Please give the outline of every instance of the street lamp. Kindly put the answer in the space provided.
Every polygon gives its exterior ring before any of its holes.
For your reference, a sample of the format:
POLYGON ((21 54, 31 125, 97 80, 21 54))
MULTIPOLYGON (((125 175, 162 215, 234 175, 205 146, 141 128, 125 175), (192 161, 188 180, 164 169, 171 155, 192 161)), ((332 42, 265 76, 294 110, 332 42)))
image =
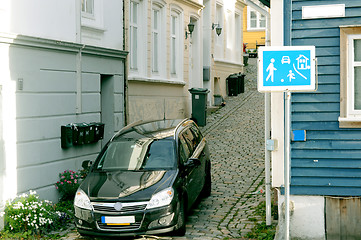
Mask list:
POLYGON ((195 26, 193 22, 190 22, 188 25, 188 30, 189 32, 186 31, 185 34, 185 39, 189 38, 188 37, 188 33, 190 35, 192 35, 192 33, 194 30, 194 28, 195 26))
POLYGON ((220 23, 212 23, 212 30, 216 29, 216 33, 219 37, 220 33, 221 35, 222 29, 219 24, 220 23))

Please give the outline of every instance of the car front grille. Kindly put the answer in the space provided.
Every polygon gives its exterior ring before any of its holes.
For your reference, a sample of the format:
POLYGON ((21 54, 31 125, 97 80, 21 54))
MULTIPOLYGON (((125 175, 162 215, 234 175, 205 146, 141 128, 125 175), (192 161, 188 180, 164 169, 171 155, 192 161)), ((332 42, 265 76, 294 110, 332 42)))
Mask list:
POLYGON ((118 213, 125 213, 129 212, 140 211, 145 210, 146 206, 147 206, 148 202, 144 202, 124 203, 103 203, 93 202, 92 204, 94 211, 99 212, 118 213), (121 205, 120 207, 118 206, 121 205))
POLYGON ((108 225, 99 221, 97 221, 97 226, 98 224, 99 229, 104 230, 136 230, 140 228, 141 224, 141 222, 136 222, 130 225, 108 225))

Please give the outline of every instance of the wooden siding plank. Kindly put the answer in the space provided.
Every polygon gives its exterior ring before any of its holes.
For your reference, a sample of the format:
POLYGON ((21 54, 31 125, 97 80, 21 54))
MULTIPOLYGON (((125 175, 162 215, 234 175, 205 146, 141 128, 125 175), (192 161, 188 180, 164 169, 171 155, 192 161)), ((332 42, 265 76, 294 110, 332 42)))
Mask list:
POLYGON ((303 168, 313 168, 311 167, 318 168, 347 168, 361 168, 361 159, 323 159, 301 158, 303 159, 297 158, 292 159, 292 164, 294 164, 294 167, 303 168))
POLYGON ((339 37, 340 35, 340 31, 339 27, 335 28, 318 28, 307 30, 302 29, 294 30, 292 33, 292 38, 295 39, 315 38, 324 37, 339 37))
POLYGON ((340 82, 340 76, 338 75, 329 75, 323 74, 325 75, 318 75, 318 83, 319 85, 324 84, 339 84, 340 82))
POLYGON ((332 186, 341 187, 345 185, 346 184, 351 187, 357 187, 361 186, 361 179, 359 178, 335 178, 329 179, 331 178, 315 177, 292 177, 292 185, 295 186, 307 186, 305 185, 312 186, 332 186))
POLYGON ((323 56, 339 56, 340 54, 340 50, 339 46, 333 46, 329 47, 317 47, 316 50, 316 54, 317 58, 323 56))
POLYGON ((339 66, 340 64, 340 57, 338 56, 318 56, 317 59, 317 63, 318 67, 323 66, 331 66, 335 65, 339 66))
MULTIPOLYGON (((361 8, 358 6, 354 6, 356 7, 347 7, 345 10, 345 15, 348 17, 358 17, 360 16, 361 8)), ((294 15, 292 16, 294 20, 302 20, 302 11, 300 10, 295 10, 291 13, 294 15)))
POLYGON ((328 187, 320 186, 291 186, 291 190, 290 193, 296 195, 318 195, 339 196, 361 196, 361 187, 342 187, 326 186, 328 187))
POLYGON ((292 178, 294 176, 299 176, 308 177, 306 176, 315 177, 338 177, 361 178, 361 169, 353 169, 339 168, 335 169, 325 168, 292 168, 291 174, 292 178), (337 172, 337 176, 335 176, 335 172, 337 172))
POLYGON ((340 84, 319 84, 317 89, 317 93, 339 93, 340 86, 338 85, 340 84))
POLYGON ((355 22, 359 21, 360 18, 341 18, 343 19, 335 18, 325 18, 323 19, 316 19, 300 20, 296 20, 292 21, 292 24, 293 30, 302 29, 317 29, 321 27, 319 26, 323 26, 325 28, 335 28, 340 26, 341 25, 355 25, 355 22))
POLYGON ((320 121, 316 122, 292 122, 292 128, 296 130, 333 130, 339 126, 339 122, 337 121, 333 122, 329 121, 330 122, 323 122, 320 121))
POLYGON ((340 128, 339 130, 329 131, 308 131, 307 134, 307 139, 310 140, 361 140, 361 136, 360 131, 356 130, 340 131, 340 128))
POLYGON ((319 66, 318 69, 318 75, 322 75, 324 74, 331 75, 329 74, 333 75, 331 74, 339 75, 340 73, 340 68, 339 66, 335 67, 337 66, 319 66))
POLYGON ((292 159, 294 166, 294 167, 303 168, 352 168, 350 169, 357 168, 361 169, 361 159, 345 159, 341 158, 329 159, 324 159, 304 158, 295 158, 293 159, 292 159))
POLYGON ((339 116, 340 116, 339 112, 323 112, 301 113, 296 112, 292 113, 292 120, 295 121, 337 121, 339 116))
MULTIPOLYGON (((313 45, 319 47, 328 47, 337 45, 340 42, 340 38, 338 37, 321 37, 317 38, 310 38, 296 39, 292 39, 292 45, 297 46, 304 46, 313 45)), ((305 32, 305 36, 307 36, 307 32, 305 32)))
MULTIPOLYGON (((348 150, 350 149, 344 150, 340 149, 334 150, 327 150, 321 149, 323 150, 313 149, 305 149, 307 150, 301 149, 292 149, 292 153, 291 154, 292 158, 302 158, 306 156, 308 157, 306 158, 320 159, 324 158, 331 159, 335 158, 336 159, 344 158, 353 159, 360 159, 361 157, 361 150, 348 150)), ((360 168, 360 172, 361 174, 361 170, 360 168)))
POLYGON ((325 211, 326 231, 327 239, 339 239, 340 237, 340 230, 341 232, 340 225, 340 203, 338 199, 332 198, 327 197, 325 203, 325 211))
POLYGON ((292 96, 292 103, 297 103, 295 102, 301 103, 301 102, 305 103, 307 102, 312 103, 316 102, 317 103, 324 102, 328 102, 339 103, 340 96, 339 94, 329 93, 324 93, 326 94, 320 93, 293 93, 292 96))
POLYGON ((310 149, 323 149, 328 150, 343 149, 347 150, 348 149, 361 149, 361 140, 357 141, 358 140, 351 140, 347 141, 341 140, 312 140, 308 140, 304 142, 293 142, 292 145, 292 149, 305 149, 303 150, 310 149))
POLYGON ((292 112, 330 112, 339 111, 340 109, 339 103, 315 103, 311 104, 307 103, 296 103, 292 104, 292 112))

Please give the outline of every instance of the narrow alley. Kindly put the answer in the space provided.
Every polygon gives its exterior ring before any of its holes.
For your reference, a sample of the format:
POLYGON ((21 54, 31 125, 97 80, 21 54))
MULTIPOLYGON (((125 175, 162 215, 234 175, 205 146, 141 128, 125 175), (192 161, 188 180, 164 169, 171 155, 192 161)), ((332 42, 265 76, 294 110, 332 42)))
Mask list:
MULTIPOLYGON (((245 91, 237 96, 226 97, 226 106, 207 116, 207 124, 202 130, 209 144, 212 162, 212 192, 211 196, 201 201, 189 215, 187 222, 187 234, 183 237, 172 237, 162 236, 162 239, 225 239, 242 238, 251 230, 255 223, 254 219, 258 217, 254 215, 255 207, 265 199, 264 194, 260 190, 264 188, 264 95, 257 91, 257 75, 256 59, 249 59, 249 64, 246 68, 245 91)), ((84 239, 75 232, 71 232, 66 239, 84 239)))

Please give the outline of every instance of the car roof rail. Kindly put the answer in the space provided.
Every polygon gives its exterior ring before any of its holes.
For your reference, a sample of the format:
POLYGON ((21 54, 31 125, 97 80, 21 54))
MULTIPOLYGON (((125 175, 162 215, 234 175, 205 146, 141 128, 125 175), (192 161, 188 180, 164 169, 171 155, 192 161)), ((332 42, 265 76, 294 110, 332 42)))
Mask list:
POLYGON ((175 128, 175 132, 177 132, 180 127, 186 122, 189 121, 193 121, 189 118, 186 118, 182 120, 175 128))
POLYGON ((113 136, 110 140, 110 141, 114 141, 112 140, 120 135, 120 134, 133 127, 140 124, 141 123, 145 121, 143 120, 139 120, 137 121, 136 121, 126 126, 121 129, 115 134, 113 136))

